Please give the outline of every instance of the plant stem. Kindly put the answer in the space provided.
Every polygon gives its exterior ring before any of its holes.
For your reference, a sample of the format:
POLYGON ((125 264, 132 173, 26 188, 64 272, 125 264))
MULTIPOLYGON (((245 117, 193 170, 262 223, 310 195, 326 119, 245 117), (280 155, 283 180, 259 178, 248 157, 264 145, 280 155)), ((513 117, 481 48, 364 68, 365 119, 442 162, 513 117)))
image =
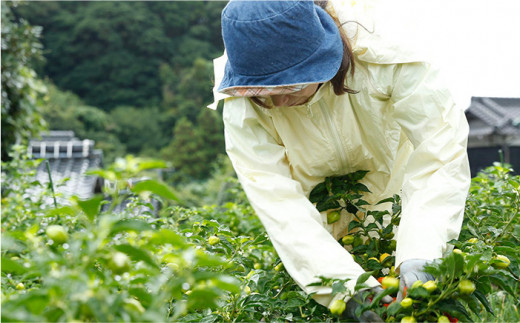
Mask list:
POLYGON ((56 210, 58 207, 56 198, 55 193, 54 187, 52 179, 50 165, 48 160, 46 160, 46 167, 49 179, 49 186, 50 186, 53 198, 54 206, 56 210))
POLYGON ((516 207, 514 212, 511 212, 511 216, 512 215, 509 220, 503 228, 502 232, 493 239, 490 244, 493 245, 494 245, 498 238, 504 235, 507 231, 509 227, 513 222, 513 220, 517 217, 520 212, 520 208, 518 204, 516 204, 516 207))
MULTIPOLYGON (((452 294, 453 294, 456 289, 456 286, 455 288, 449 288, 441 293, 441 295, 439 295, 439 297, 432 301, 428 302, 427 308, 417 314, 417 316, 418 316, 422 315, 431 311, 431 307, 437 303, 441 300, 447 298, 452 294)), ((449 286, 450 287, 451 287, 451 282, 449 286)))

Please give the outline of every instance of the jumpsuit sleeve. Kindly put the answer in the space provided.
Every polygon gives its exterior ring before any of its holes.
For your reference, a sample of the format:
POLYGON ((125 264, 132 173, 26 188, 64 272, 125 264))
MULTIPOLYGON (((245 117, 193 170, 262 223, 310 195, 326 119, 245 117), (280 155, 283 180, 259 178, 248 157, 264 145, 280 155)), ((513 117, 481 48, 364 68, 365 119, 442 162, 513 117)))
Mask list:
POLYGON ((462 225, 464 209, 471 178, 467 153, 467 140, 469 128, 463 109, 456 106, 449 91, 443 84, 438 70, 426 63, 408 63, 399 65, 394 76, 391 105, 394 118, 413 145, 413 151, 406 165, 402 193, 402 218, 398 229, 397 240, 396 268, 405 260, 416 258, 430 260, 441 257, 447 248, 447 242, 458 237, 462 225))
MULTIPOLYGON (((342 279, 351 278, 346 287, 352 291, 357 279, 364 271, 353 259, 349 252, 342 247, 324 227, 321 215, 305 195, 299 182, 292 179, 289 163, 286 156, 285 149, 268 119, 253 108, 250 101, 241 97, 225 101, 223 114, 225 133, 226 150, 237 174, 240 182, 252 206, 260 219, 287 271, 299 286, 308 294, 313 294, 314 300, 327 307, 333 300, 343 297, 347 301, 347 296, 338 294, 332 299, 330 287, 308 287, 309 284, 319 281, 318 276, 342 279)), ((372 276, 366 283, 371 287, 380 285, 372 276)))

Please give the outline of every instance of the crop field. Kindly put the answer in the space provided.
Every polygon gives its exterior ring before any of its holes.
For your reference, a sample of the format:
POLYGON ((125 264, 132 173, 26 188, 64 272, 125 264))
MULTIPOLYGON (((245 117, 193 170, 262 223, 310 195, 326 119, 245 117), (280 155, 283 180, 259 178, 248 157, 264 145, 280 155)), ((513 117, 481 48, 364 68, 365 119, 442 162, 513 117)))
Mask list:
MULTIPOLYGON (((54 195, 53 187, 32 181, 33 168, 41 161, 18 155, 2 167, 2 321, 133 322, 138 321, 169 322, 343 322, 344 301, 339 300, 329 309, 317 303, 297 286, 286 272, 268 237, 236 180, 232 177, 225 179, 225 201, 220 204, 197 207, 184 207, 176 191, 159 181, 151 179, 132 184, 131 179, 149 174, 152 169, 164 167, 164 162, 130 157, 117 160, 112 166, 93 172, 116 184, 105 187, 104 193, 87 200, 72 198, 68 204, 48 203, 54 195), (38 186, 40 194, 31 193, 38 186)), ((402 301, 384 305, 378 301, 382 296, 363 294, 364 298, 373 300, 361 306, 360 311, 371 309, 388 322, 520 322, 518 310, 520 265, 520 176, 513 176, 508 166, 496 164, 473 178, 467 203, 463 228, 458 240, 449 242, 455 249, 426 268, 437 280, 414 284, 402 301)), ((366 280, 371 275, 379 279, 385 289, 384 295, 396 296, 399 278, 394 269, 395 251, 394 228, 399 224, 400 200, 396 195, 383 201, 393 205, 389 211, 367 211, 363 195, 369 188, 360 183, 365 173, 357 172, 342 177, 330 178, 316 187, 310 197, 320 210, 329 210, 329 221, 334 222, 339 216, 338 207, 359 217, 349 227, 351 233, 338 240, 367 272, 356 281, 356 290, 362 291, 366 280), (366 224, 365 217, 373 217, 372 224, 366 224)), ((345 281, 320 276, 316 283, 330 286, 333 294, 346 292, 345 281)))

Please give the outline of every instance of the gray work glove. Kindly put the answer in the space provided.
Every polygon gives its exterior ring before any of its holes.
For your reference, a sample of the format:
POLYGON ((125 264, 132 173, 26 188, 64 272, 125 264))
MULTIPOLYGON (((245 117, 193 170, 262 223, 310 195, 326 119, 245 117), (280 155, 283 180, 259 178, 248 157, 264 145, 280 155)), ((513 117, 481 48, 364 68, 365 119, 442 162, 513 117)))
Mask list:
POLYGON ((409 290, 415 281, 421 280, 423 283, 434 279, 433 275, 424 272, 424 266, 430 262, 423 259, 411 259, 403 262, 400 266, 400 282, 399 291, 395 301, 400 302, 403 298, 403 293, 406 286, 409 290))
MULTIPOLYGON (((362 303, 371 303, 367 298, 364 302, 361 296, 359 293, 353 296, 346 304, 346 308, 342 316, 350 321, 361 322, 384 322, 379 315, 372 311, 366 311, 359 316, 355 313, 362 303)), ((375 294, 376 296, 384 291, 381 287, 378 286, 371 289, 375 294)), ((388 295, 382 298, 382 302, 388 304, 392 302, 393 298, 388 295)))

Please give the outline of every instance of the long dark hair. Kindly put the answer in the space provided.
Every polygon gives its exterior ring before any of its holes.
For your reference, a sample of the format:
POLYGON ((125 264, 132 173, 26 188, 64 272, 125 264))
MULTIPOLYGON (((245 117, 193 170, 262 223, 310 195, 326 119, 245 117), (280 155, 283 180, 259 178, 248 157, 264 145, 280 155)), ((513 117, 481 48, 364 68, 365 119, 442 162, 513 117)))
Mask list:
MULTIPOLYGON (((334 92, 337 96, 347 93, 354 94, 359 92, 352 89, 347 86, 346 81, 347 73, 350 73, 353 77, 355 69, 354 57, 350 43, 350 42, 337 17, 326 10, 328 0, 323 1, 315 0, 314 3, 327 11, 333 19, 338 27, 343 45, 343 55, 340 67, 334 77, 330 81, 333 87, 334 92)), ((267 105, 258 97, 251 97, 250 99, 256 104, 265 108, 271 108, 271 106, 267 105)))
POLYGON ((339 21, 336 16, 331 15, 338 27, 341 37, 343 45, 343 56, 341 64, 339 69, 335 76, 331 79, 331 83, 333 86, 334 93, 337 95, 341 95, 347 93, 354 94, 359 92, 352 89, 347 86, 346 81, 347 73, 350 73, 353 77, 355 70, 354 56, 352 50, 349 39, 341 25, 339 21))

